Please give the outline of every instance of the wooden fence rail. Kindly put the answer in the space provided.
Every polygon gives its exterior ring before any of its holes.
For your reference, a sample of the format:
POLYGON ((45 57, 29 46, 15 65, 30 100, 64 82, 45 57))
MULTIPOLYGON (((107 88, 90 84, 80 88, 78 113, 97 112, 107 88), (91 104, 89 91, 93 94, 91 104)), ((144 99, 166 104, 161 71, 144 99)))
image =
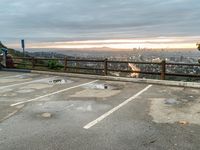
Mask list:
POLYGON ((169 73, 165 71, 171 66, 181 66, 196 67, 200 67, 200 64, 196 64, 178 63, 166 63, 166 61, 164 60, 160 62, 146 62, 126 61, 117 61, 105 59, 104 60, 84 59, 70 59, 66 57, 64 58, 44 58, 24 57, 15 57, 14 60, 14 64, 20 65, 19 60, 25 61, 29 61, 31 63, 31 67, 32 69, 36 69, 37 66, 44 67, 48 67, 41 64, 37 64, 38 61, 61 61, 63 65, 63 66, 60 67, 65 69, 62 71, 66 72, 69 70, 67 69, 86 70, 91 70, 102 71, 103 73, 103 75, 107 76, 108 74, 108 72, 117 72, 132 73, 136 73, 152 75, 160 75, 160 79, 163 80, 167 79, 166 78, 166 76, 174 76, 185 77, 200 78, 200 74, 194 74, 188 73, 190 74, 182 73, 169 73), (136 71, 131 70, 119 69, 113 68, 109 68, 109 64, 127 64, 127 66, 130 62, 131 64, 144 65, 157 65, 160 71, 142 71, 134 70, 136 71), (70 62, 81 63, 99 63, 104 67, 98 68, 91 67, 69 66, 70 62))

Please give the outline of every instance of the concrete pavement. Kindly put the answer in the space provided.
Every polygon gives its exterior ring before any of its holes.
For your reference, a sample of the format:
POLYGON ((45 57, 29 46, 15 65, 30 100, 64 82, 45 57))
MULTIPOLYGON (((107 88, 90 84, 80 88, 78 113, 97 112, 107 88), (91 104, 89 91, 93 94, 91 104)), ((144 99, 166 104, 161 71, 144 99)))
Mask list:
POLYGON ((123 150, 121 149, 131 150, 162 149, 166 150, 170 149, 185 150, 192 149, 196 150, 200 149, 200 112, 200 98, 199 89, 180 87, 154 85, 129 82, 111 81, 69 77, 54 75, 46 75, 27 73, 8 72, 0 71, 0 150, 63 150, 70 149, 75 150, 94 149, 123 150), (83 128, 94 121, 94 125, 87 128, 83 128))

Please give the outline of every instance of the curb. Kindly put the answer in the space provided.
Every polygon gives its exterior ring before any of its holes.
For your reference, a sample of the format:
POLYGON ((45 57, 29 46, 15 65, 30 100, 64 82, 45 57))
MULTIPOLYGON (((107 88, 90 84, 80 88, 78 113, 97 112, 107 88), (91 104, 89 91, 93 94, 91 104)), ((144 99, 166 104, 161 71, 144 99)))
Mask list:
POLYGON ((117 81, 128 82, 141 83, 150 84, 159 85, 174 86, 183 87, 196 88, 200 88, 200 83, 194 82, 190 82, 174 81, 164 80, 146 79, 135 78, 117 77, 109 76, 91 75, 80 74, 68 73, 61 73, 53 72, 41 71, 31 70, 32 73, 45 74, 54 75, 63 76, 79 78, 95 79, 104 80, 117 81))
POLYGON ((65 76, 69 77, 82 78, 90 79, 107 80, 114 81, 131 82, 137 83, 152 84, 157 85, 174 86, 182 87, 195 88, 200 88, 200 83, 194 82, 188 82, 178 81, 162 80, 150 79, 132 78, 120 77, 106 76, 82 74, 68 73, 53 72, 45 71, 30 70, 20 69, 2 69, 2 71, 20 72, 31 73, 44 74, 60 76, 65 76))
POLYGON ((1 71, 14 72, 18 72, 31 73, 31 70, 25 69, 16 69, 6 68, 2 68, 1 71))

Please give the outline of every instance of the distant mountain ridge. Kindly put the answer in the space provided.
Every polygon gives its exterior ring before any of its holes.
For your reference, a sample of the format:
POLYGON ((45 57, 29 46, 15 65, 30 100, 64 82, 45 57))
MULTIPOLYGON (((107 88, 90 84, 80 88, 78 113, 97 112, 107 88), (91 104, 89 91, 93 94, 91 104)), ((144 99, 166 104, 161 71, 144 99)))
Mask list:
MULTIPOLYGON (((30 52, 26 51, 25 53, 25 57, 37 57, 52 58, 63 58, 67 55, 56 53, 58 52, 45 52, 41 51, 37 52, 30 52)), ((12 56, 13 57, 23 57, 23 52, 21 52, 17 50, 10 48, 9 48, 6 46, 0 41, 0 53, 2 52, 1 49, 4 48, 8 49, 8 54, 12 56)))

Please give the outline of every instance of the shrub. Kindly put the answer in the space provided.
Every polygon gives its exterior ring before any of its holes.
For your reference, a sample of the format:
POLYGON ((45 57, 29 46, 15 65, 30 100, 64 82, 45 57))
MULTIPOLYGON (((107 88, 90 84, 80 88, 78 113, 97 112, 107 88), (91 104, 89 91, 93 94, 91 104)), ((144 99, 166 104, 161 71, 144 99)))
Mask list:
POLYGON ((59 69, 63 67, 57 60, 49 60, 48 63, 48 68, 51 69, 59 69))
POLYGON ((200 52, 200 43, 195 44, 197 45, 197 48, 200 52))

